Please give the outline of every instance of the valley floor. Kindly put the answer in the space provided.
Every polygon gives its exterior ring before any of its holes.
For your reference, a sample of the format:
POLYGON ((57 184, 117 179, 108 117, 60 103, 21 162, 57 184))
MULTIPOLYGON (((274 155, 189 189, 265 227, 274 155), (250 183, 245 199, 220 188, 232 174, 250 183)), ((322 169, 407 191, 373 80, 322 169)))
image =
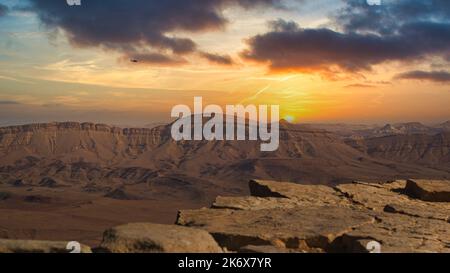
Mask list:
POLYGON ((18 239, 78 241, 86 245, 93 246, 100 244, 104 230, 113 226, 133 222, 149 222, 165 224, 173 224, 176 219, 177 212, 181 209, 198 208, 209 205, 209 201, 197 202, 162 198, 150 200, 122 200, 107 198, 95 193, 86 194, 75 188, 56 189, 42 188, 30 188, 26 187, 14 188, 10 186, 0 185, 0 238, 18 239))

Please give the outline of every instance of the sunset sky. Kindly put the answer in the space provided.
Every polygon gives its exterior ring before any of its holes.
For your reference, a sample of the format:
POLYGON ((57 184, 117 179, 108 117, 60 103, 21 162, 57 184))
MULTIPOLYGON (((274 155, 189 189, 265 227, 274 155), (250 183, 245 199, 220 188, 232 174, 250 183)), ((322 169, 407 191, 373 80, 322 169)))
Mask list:
POLYGON ((81 0, 82 6, 68 6, 65 0, 0 0, 0 125, 68 120, 101 122, 122 125, 142 125, 170 120, 170 109, 177 104, 193 104, 193 96, 203 96, 205 104, 280 104, 280 116, 295 122, 332 122, 377 123, 408 121, 439 123, 450 119, 450 0, 382 0, 381 6, 369 6, 365 0, 167 0, 81 0))

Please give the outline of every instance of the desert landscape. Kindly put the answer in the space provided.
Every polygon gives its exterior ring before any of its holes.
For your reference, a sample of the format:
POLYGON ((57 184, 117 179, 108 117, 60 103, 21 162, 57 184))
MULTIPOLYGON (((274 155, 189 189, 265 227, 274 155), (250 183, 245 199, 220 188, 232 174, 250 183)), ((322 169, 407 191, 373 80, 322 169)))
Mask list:
POLYGON ((450 106, 450 0, 257 0, 0 0, 0 253, 58 252, 109 253, 157 252, 258 253, 450 252, 450 106))
MULTIPOLYGON (((275 152, 260 152, 258 143, 254 141, 196 141, 174 142, 170 136, 170 124, 149 128, 124 129, 100 124, 71 122, 23 125, 0 128, 0 237, 7 239, 66 241, 78 241, 88 246, 95 247, 101 243, 104 230, 127 223, 144 222, 171 224, 182 221, 177 216, 178 211, 208 207, 221 201, 217 196, 237 197, 236 202, 224 199, 229 205, 219 205, 225 208, 239 206, 241 197, 249 194, 248 180, 257 179, 291 182, 319 189, 323 187, 337 187, 357 181, 365 181, 375 189, 379 183, 400 189, 397 184, 389 181, 416 179, 450 180, 450 140, 449 122, 433 127, 412 123, 390 125, 369 129, 352 129, 350 125, 345 132, 333 132, 332 125, 300 125, 281 121, 280 148, 275 152)), ((391 204, 390 199, 383 207, 391 204)), ((445 216, 445 206, 441 208, 445 216)), ((251 210, 252 203, 247 203, 251 210)))

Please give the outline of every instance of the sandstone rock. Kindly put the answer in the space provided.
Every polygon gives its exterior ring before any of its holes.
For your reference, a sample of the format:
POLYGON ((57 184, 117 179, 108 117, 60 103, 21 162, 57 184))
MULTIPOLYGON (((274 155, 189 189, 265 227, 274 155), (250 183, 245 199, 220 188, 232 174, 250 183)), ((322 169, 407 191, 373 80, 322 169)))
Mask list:
POLYGON ((383 211, 385 206, 388 204, 402 202, 408 202, 408 197, 399 192, 404 188, 405 183, 397 183, 395 188, 390 185, 372 183, 372 184, 367 183, 355 182, 351 184, 343 184, 336 186, 336 189, 343 193, 346 197, 350 199, 353 203, 361 205, 371 210, 378 211, 383 211))
MULTIPOLYGON (((67 249, 68 242, 45 241, 25 240, 20 240, 0 239, 0 253, 69 253, 72 251, 67 249)), ((81 244, 81 253, 92 253, 91 249, 87 246, 81 244)))
POLYGON ((262 197, 287 198, 293 200, 300 205, 349 205, 349 201, 339 195, 337 191, 330 187, 321 185, 304 185, 292 183, 260 180, 250 180, 249 185, 251 196, 262 197))
POLYGON ((289 209, 264 209, 251 211, 247 210, 212 209, 190 210, 181 211, 177 220, 178 224, 186 226, 202 228, 210 232, 219 244, 227 249, 236 251, 247 245, 274 245, 280 247, 314 252, 327 249, 333 240, 356 227, 374 222, 374 218, 368 215, 366 211, 359 210, 355 208, 339 207, 314 206, 289 209))
POLYGON ((218 253, 223 251, 206 231, 197 229, 172 225, 165 225, 146 223, 133 223, 112 228, 104 232, 101 248, 107 252, 120 253, 147 253, 154 252, 177 253, 218 253))
POLYGON ((212 208, 221 209, 249 210, 271 209, 280 208, 293 208, 298 206, 299 204, 293 200, 285 198, 275 198, 271 197, 265 198, 249 196, 250 197, 226 197, 218 196, 212 206, 212 208))
POLYGON ((379 184, 373 183, 371 184, 358 182, 350 184, 343 184, 335 187, 345 195, 353 202, 362 206, 368 209, 380 212, 384 211, 403 214, 418 217, 448 221, 450 217, 450 204, 444 203, 435 203, 420 201, 422 200, 412 199, 403 193, 407 181, 394 181, 396 182, 379 184))
POLYGON ((431 180, 411 180, 411 179, 407 181, 405 193, 412 197, 417 198, 424 201, 433 202, 450 202, 450 181, 448 180, 443 181, 431 180))
POLYGON ((345 252, 368 252, 366 247, 368 242, 375 241, 381 244, 381 253, 412 253, 416 252, 420 253, 427 252, 450 253, 450 225, 446 222, 438 220, 413 217, 399 214, 382 213, 377 216, 378 221, 372 225, 360 226, 342 236, 335 244, 338 248, 334 251, 345 252))
POLYGON ((177 224, 201 228, 211 233, 220 245, 234 251, 255 253, 262 252, 369 252, 368 243, 380 243, 382 252, 450 252, 450 203, 428 202, 410 197, 407 193, 405 180, 377 183, 355 182, 351 184, 344 184, 334 187, 303 185, 271 181, 251 180, 250 185, 251 193, 255 196, 247 197, 218 197, 211 209, 180 211, 177 224))
POLYGON ((443 220, 444 221, 450 222, 450 205, 442 206, 435 206, 431 204, 416 203, 412 202, 408 202, 406 203, 401 203, 389 204, 385 206, 384 211, 392 213, 397 213, 414 217, 419 217, 427 219, 443 220))

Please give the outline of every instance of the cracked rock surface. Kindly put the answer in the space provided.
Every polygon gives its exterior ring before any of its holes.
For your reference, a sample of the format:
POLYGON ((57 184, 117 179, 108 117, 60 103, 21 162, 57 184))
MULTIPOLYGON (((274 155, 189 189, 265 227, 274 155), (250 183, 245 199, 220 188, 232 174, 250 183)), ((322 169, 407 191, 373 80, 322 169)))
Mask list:
POLYGON ((450 202, 445 201, 449 196, 448 190, 450 181, 431 181, 415 180, 375 183, 355 182, 351 184, 343 184, 334 188, 325 186, 307 185, 270 181, 252 180, 249 184, 252 196, 242 197, 218 197, 211 209, 183 210, 178 215, 177 224, 207 230, 221 246, 231 251, 246 252, 250 251, 303 252, 369 252, 367 243, 375 241, 381 245, 381 252, 450 252, 450 202), (410 192, 413 183, 414 193, 410 192))

